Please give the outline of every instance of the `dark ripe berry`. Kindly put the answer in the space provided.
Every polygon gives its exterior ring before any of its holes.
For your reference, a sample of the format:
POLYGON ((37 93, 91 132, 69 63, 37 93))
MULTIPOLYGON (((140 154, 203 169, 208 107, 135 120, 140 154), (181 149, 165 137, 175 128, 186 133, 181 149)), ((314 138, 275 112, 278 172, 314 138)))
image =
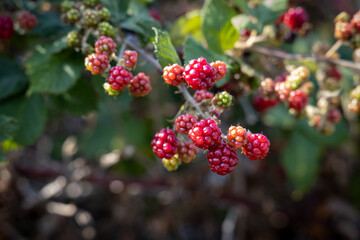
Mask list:
POLYGON ((116 30, 110 23, 106 22, 101 22, 98 26, 99 36, 103 36, 114 37, 116 33, 116 30))
POLYGON ((108 67, 109 63, 109 61, 107 55, 103 54, 98 54, 94 53, 89 55, 85 58, 85 65, 88 71, 89 70, 94 75, 98 75, 103 73, 106 68, 108 67))
POLYGON ((101 36, 95 43, 95 52, 98 54, 104 54, 108 56, 112 55, 116 50, 116 45, 111 37, 101 36))
POLYGON ((137 97, 139 97, 146 96, 151 90, 152 89, 150 81, 148 76, 141 72, 142 73, 138 73, 134 78, 130 80, 129 90, 131 94, 137 97))
POLYGON ((34 14, 30 14, 32 13, 25 11, 27 12, 22 12, 18 17, 18 22, 20 27, 25 30, 30 30, 34 28, 37 24, 37 18, 34 14))
POLYGON ((340 81, 342 79, 342 75, 341 73, 335 65, 334 65, 330 67, 328 73, 329 77, 333 78, 340 81))
POLYGON ((180 116, 176 118, 175 123, 175 131, 179 132, 180 133, 188 133, 188 132, 194 125, 197 121, 197 118, 191 114, 190 113, 186 113, 188 114, 180 115, 180 116))
POLYGON ((81 43, 81 36, 79 32, 75 30, 70 32, 67 35, 67 40, 68 46, 73 48, 80 47, 81 43))
POLYGON ((297 8, 290 8, 285 14, 283 19, 283 23, 290 29, 294 31, 300 29, 307 20, 308 19, 307 14, 304 8, 300 7, 295 7, 297 8))
POLYGON ((242 29, 240 32, 240 37, 245 40, 250 37, 251 33, 251 30, 249 29, 242 29))
POLYGON ((342 116, 342 115, 339 109, 335 108, 330 110, 329 110, 326 116, 327 120, 331 122, 332 123, 336 124, 337 123, 341 120, 342 116))
POLYGON ((265 96, 269 96, 273 94, 274 92, 275 84, 274 80, 270 78, 267 78, 263 80, 260 85, 260 89, 259 89, 262 95, 265 96))
POLYGON ((198 150, 194 143, 188 141, 186 142, 180 143, 180 145, 178 149, 179 158, 185 163, 189 163, 195 158, 198 153, 198 150))
POLYGON ((264 112, 270 108, 276 106, 278 104, 278 100, 276 99, 264 99, 264 97, 260 95, 256 95, 258 96, 255 96, 252 103, 256 110, 258 110, 260 112, 264 112))
POLYGON ((197 58, 199 59, 194 59, 190 61, 188 65, 187 64, 183 73, 184 77, 184 79, 190 87, 196 90, 208 89, 212 87, 214 82, 217 80, 217 72, 216 68, 211 67, 207 62, 205 58, 197 58))
POLYGON ((304 109, 307 103, 307 95, 303 92, 300 90, 294 90, 296 91, 291 91, 290 94, 288 101, 289 101, 289 107, 299 112, 300 111, 304 109))
POLYGON ((248 137, 248 141, 242 149, 243 153, 251 160, 262 159, 268 154, 270 146, 270 143, 266 136, 262 134, 256 133, 258 134, 254 134, 250 133, 248 137))
POLYGON ((215 172, 220 175, 225 175, 232 172, 234 168, 238 163, 239 161, 237 157, 236 149, 231 146, 227 143, 223 141, 218 144, 211 147, 206 155, 210 165, 211 171, 215 172))
POLYGON ((226 75, 228 71, 227 68, 226 63, 222 61, 216 61, 211 63, 210 62, 210 66, 214 68, 216 68, 217 71, 215 79, 216 78, 215 82, 216 81, 217 81, 224 78, 226 75))
POLYGON ((169 171, 174 171, 178 169, 178 168, 181 164, 182 163, 180 158, 179 158, 178 154, 175 154, 172 158, 168 159, 164 158, 162 160, 163 166, 169 171))
POLYGON ((285 82, 276 82, 275 87, 275 92, 277 95, 280 101, 285 101, 288 97, 290 93, 290 89, 287 87, 285 82))
POLYGON ((80 19, 81 15, 79 11, 79 10, 72 8, 74 9, 71 9, 66 13, 65 22, 69 24, 74 24, 80 19))
POLYGON ((11 38, 14 32, 13 22, 9 16, 0 16, 0 39, 6 39, 11 38))
POLYGON ((173 130, 164 128, 155 134, 154 138, 151 143, 153 152, 160 158, 163 158, 170 159, 178 152, 179 142, 173 130))
POLYGON ((93 27, 99 24, 100 20, 100 17, 97 11, 92 9, 86 9, 83 13, 82 19, 82 23, 86 26, 89 27, 93 27))
POLYGON ((129 50, 125 50, 124 53, 123 58, 125 67, 129 69, 134 69, 136 65, 137 61, 138 55, 136 51, 129 50))
POLYGON ((103 7, 99 10, 98 9, 98 14, 100 17, 100 21, 109 21, 111 16, 111 14, 109 10, 107 8, 103 7))
POLYGON ((216 96, 216 104, 223 107, 228 108, 231 106, 232 102, 232 100, 233 96, 228 93, 227 91, 225 91, 218 93, 216 96))
POLYGON ((133 76, 132 76, 131 72, 128 71, 123 68, 124 67, 118 66, 113 66, 115 67, 111 67, 109 71, 109 76, 107 80, 107 81, 111 86, 111 88, 117 91, 121 91, 122 90, 128 86, 133 76))
POLYGON ((194 143, 197 147, 204 149, 208 149, 212 146, 221 142, 221 131, 218 126, 214 119, 202 119, 194 125, 192 129, 189 130, 188 136, 194 143))
POLYGON ((228 131, 227 135, 227 139, 230 145, 236 148, 240 148, 244 146, 247 142, 248 141, 247 138, 249 134, 243 127, 239 126, 231 126, 228 131))
POLYGON ((354 14, 352 19, 351 20, 351 24, 355 30, 359 33, 360 33, 360 11, 359 11, 355 14, 354 14))
POLYGON ((336 39, 345 40, 350 38, 352 34, 352 25, 350 23, 346 22, 337 22, 335 25, 334 36, 336 39))
POLYGON ((181 84, 183 82, 184 78, 183 76, 184 68, 177 64, 174 64, 170 66, 166 66, 163 70, 163 78, 167 84, 174 85, 172 86, 177 86, 181 84))
POLYGON ((214 94, 205 90, 199 90, 195 92, 194 97, 195 101, 199 103, 203 101, 203 100, 212 99, 214 96, 214 94))
POLYGON ((357 86, 357 87, 353 89, 350 93, 350 96, 351 98, 360 100, 360 85, 357 86))

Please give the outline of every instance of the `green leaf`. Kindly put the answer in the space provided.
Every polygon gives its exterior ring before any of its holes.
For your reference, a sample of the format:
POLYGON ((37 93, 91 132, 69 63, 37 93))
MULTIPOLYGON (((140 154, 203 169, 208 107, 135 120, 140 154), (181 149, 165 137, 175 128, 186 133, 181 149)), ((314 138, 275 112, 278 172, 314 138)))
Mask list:
POLYGON ((255 23, 251 16, 250 16, 246 14, 240 14, 235 16, 230 20, 236 29, 240 32, 240 31, 245 29, 256 30, 259 32, 260 32, 261 28, 258 24, 255 23))
POLYGON ((61 20, 60 14, 56 12, 52 11, 46 11, 42 12, 39 12, 36 14, 38 19, 38 24, 30 33, 35 35, 46 36, 44 37, 52 36, 56 35, 62 32, 67 32, 71 27, 68 25, 63 23, 61 20))
POLYGON ((29 59, 27 63, 27 72, 30 79, 30 87, 28 91, 29 94, 36 93, 47 93, 58 94, 66 91, 73 86, 80 77, 84 66, 84 57, 80 54, 78 54, 71 50, 66 50, 56 54, 49 53, 46 48, 37 47, 38 52, 29 59))
POLYGON ((23 70, 16 63, 11 61, 4 58, 0 58, 0 90, 1 88, 0 95, 0 100, 2 100, 19 92, 23 90, 27 85, 27 78, 23 70))
POLYGON ((231 18, 235 15, 235 10, 228 5, 226 1, 220 0, 207 0, 203 9, 202 16, 202 31, 205 38, 208 44, 209 48, 219 53, 222 53, 226 50, 232 48, 240 36, 231 22, 231 18))
POLYGON ((201 19, 200 12, 196 10, 188 13, 186 15, 179 18, 177 20, 172 26, 170 30, 170 35, 175 45, 180 45, 185 41, 186 37, 190 36, 199 41, 203 41, 203 35, 201 29, 201 19))
MULTIPOLYGON (((225 55, 223 54, 219 54, 212 51, 203 47, 201 43, 197 41, 193 38, 192 37, 188 37, 185 42, 184 47, 184 60, 186 65, 190 60, 195 59, 202 57, 206 58, 208 62, 219 60, 227 62, 227 66, 230 66, 229 62, 229 58, 225 55)), ((215 83, 216 86, 221 86, 223 85, 229 80, 230 76, 230 71, 228 71, 228 73, 225 77, 225 78, 215 83)))
POLYGON ((142 35, 147 39, 148 38, 153 34, 152 27, 160 28, 160 24, 151 17, 152 16, 146 15, 135 15, 130 17, 125 20, 127 21, 122 22, 122 28, 128 30, 133 31, 142 35))
POLYGON ((1 152, 0 153, 0 164, 7 164, 8 162, 8 160, 7 160, 5 155, 1 152))
POLYGON ((110 0, 101 0, 105 7, 107 7, 111 13, 111 17, 115 19, 114 20, 118 22, 125 19, 127 14, 127 12, 129 5, 130 0, 122 0, 118 1, 110 0))
POLYGON ((320 155, 322 151, 322 147, 304 136, 298 132, 293 132, 289 144, 285 147, 281 157, 281 162, 285 170, 288 177, 296 189, 302 193, 307 192, 315 183, 319 168, 320 159, 320 155))
POLYGON ((155 40, 154 44, 155 50, 155 54, 161 66, 164 67, 172 64, 177 63, 181 65, 181 62, 177 53, 174 47, 171 42, 168 32, 155 28, 152 29, 155 31, 155 40))
POLYGON ((245 0, 232 0, 233 3, 240 8, 243 12, 251 15, 255 17, 259 22, 261 24, 264 26, 272 23, 281 16, 281 15, 287 8, 287 4, 288 0, 263 0, 260 4, 255 7, 249 7, 249 6, 245 0))
POLYGON ((86 79, 81 78, 70 90, 59 96, 55 96, 54 100, 58 107, 64 110, 73 114, 78 115, 85 114, 91 111, 96 109, 98 97, 95 91, 93 86, 90 82, 85 80, 86 79))
POLYGON ((4 114, 13 117, 17 119, 19 127, 15 135, 14 140, 18 143, 22 145, 26 145, 30 144, 36 140, 41 134, 45 126, 46 120, 46 112, 44 100, 42 96, 37 94, 35 94, 26 99, 24 96, 12 99, 3 103, 0 107, 0 114, 4 114))
POLYGON ((15 118, 4 115, 0 115, 0 141, 13 137, 18 129, 18 122, 15 118))

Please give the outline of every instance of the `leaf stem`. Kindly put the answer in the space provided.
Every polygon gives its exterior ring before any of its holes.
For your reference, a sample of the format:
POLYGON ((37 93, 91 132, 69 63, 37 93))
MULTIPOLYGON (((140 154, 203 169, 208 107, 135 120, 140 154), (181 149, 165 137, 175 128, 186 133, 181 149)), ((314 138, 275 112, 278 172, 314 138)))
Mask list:
POLYGON ((337 40, 337 42, 326 52, 325 57, 330 58, 332 57, 334 53, 336 53, 338 49, 342 46, 343 42, 342 40, 337 40))

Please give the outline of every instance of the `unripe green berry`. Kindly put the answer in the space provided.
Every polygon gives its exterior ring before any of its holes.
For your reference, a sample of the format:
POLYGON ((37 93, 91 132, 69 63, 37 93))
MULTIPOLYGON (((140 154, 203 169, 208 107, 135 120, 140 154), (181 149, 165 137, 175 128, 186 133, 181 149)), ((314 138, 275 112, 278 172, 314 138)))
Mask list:
POLYGON ((111 16, 111 14, 109 10, 106 8, 105 7, 101 8, 99 11, 98 9, 98 13, 101 19, 99 20, 104 21, 109 21, 111 16))
POLYGON ((116 30, 112 25, 107 22, 101 22, 98 26, 99 36, 101 36, 114 37, 116 34, 116 30))
POLYGON ((360 100, 360 85, 358 86, 354 89, 351 91, 350 96, 351 98, 355 99, 360 100))
POLYGON ((232 99, 233 97, 228 92, 224 91, 217 94, 216 100, 217 98, 217 103, 219 106, 226 107, 226 108, 230 107, 232 103, 232 99))
POLYGON ((67 35, 67 40, 68 46, 73 48, 78 47, 81 45, 81 36, 79 32, 75 30, 70 32, 67 35))
POLYGON ((66 21, 71 24, 72 24, 76 22, 80 19, 81 16, 79 11, 75 9, 70 9, 66 14, 66 21))
POLYGON ((83 13, 82 22, 85 26, 92 27, 97 26, 100 20, 100 17, 97 11, 95 10, 90 9, 86 9, 83 13))
POLYGON ((177 170, 179 166, 180 166, 182 162, 179 157, 178 154, 176 154, 170 159, 163 158, 162 161, 163 164, 165 168, 169 171, 173 171, 177 170))
POLYGON ((61 12, 65 13, 69 11, 70 9, 74 8, 75 4, 74 2, 66 0, 67 1, 62 2, 61 7, 61 12))
POLYGON ((99 2, 99 0, 84 0, 84 2, 87 7, 94 8, 99 2))

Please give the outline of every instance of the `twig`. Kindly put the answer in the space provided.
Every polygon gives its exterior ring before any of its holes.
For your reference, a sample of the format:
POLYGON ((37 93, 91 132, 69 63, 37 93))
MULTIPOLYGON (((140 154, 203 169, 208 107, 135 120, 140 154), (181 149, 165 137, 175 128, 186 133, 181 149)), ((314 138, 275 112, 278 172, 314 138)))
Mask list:
POLYGON ((338 49, 342 46, 343 42, 342 40, 337 40, 337 42, 326 52, 325 57, 330 58, 332 57, 335 52, 337 52, 338 49))
POLYGON ((127 44, 128 43, 124 42, 121 47, 118 54, 118 58, 121 59, 124 53, 125 49, 127 45, 127 44))
POLYGON ((299 54, 291 54, 280 50, 268 48, 267 47, 259 46, 254 45, 254 46, 246 49, 252 51, 270 56, 282 59, 293 60, 307 60, 317 62, 326 62, 341 66, 352 70, 355 72, 360 72, 360 64, 349 61, 338 59, 333 59, 325 57, 319 56, 310 56, 299 54))
POLYGON ((182 84, 178 86, 179 91, 183 94, 184 98, 192 105, 193 105, 197 112, 201 114, 203 117, 204 115, 204 114, 200 107, 194 99, 190 94, 187 89, 187 87, 183 84, 182 84))

